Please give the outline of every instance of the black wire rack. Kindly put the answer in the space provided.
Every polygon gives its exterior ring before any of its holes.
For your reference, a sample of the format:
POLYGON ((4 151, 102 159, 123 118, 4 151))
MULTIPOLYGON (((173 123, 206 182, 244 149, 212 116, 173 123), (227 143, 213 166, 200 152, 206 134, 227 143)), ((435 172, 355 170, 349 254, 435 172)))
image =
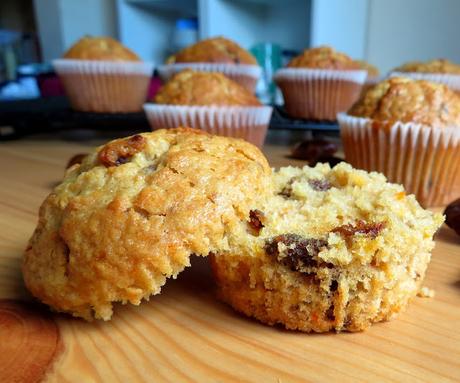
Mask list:
MULTIPOLYGON (((122 131, 127 134, 151 130, 144 112, 119 114, 78 112, 71 109, 66 97, 50 97, 38 99, 0 102, 0 140, 9 140, 37 134, 63 132, 68 132, 74 130, 89 130, 101 132, 108 131, 115 132, 122 131)), ((309 121, 290 118, 281 107, 275 105, 269 128, 273 130, 287 130, 321 132, 338 132, 339 128, 336 122, 327 122, 309 121)))

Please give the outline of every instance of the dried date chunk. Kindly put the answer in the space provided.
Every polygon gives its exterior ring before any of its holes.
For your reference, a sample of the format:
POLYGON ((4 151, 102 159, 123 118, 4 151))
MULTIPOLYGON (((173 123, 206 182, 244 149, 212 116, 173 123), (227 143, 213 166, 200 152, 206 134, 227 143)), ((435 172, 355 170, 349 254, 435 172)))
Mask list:
POLYGON ((321 264, 317 257, 320 251, 327 246, 327 241, 320 239, 306 238, 296 234, 282 234, 267 240, 265 246, 265 250, 268 255, 278 259, 276 260, 295 271, 303 271, 304 268, 318 266, 321 264))
POLYGON ((311 140, 306 140, 296 144, 292 150, 292 157, 309 161, 310 162, 317 162, 321 158, 332 156, 338 149, 338 147, 335 143, 322 139, 315 139, 311 140))
POLYGON ((80 154, 76 154, 70 158, 66 166, 66 170, 76 164, 81 164, 83 160, 86 156, 88 154, 84 153, 78 153, 80 154))
POLYGON ((446 224, 452 229, 459 235, 460 235, 460 198, 451 203, 447 206, 444 212, 444 214, 446 217, 446 224))
POLYGON ((332 186, 330 182, 328 180, 324 179, 312 179, 308 180, 308 182, 309 186, 316 191, 325 191, 329 190, 332 186))
POLYGON ((248 224, 251 230, 251 232, 255 235, 259 235, 260 231, 264 226, 265 225, 261 222, 264 218, 264 213, 257 209, 255 209, 250 211, 248 224))
POLYGON ((374 240, 386 226, 385 222, 373 223, 369 223, 362 220, 358 220, 355 224, 347 224, 334 228, 331 232, 337 233, 341 235, 346 238, 350 238, 356 234, 362 234, 368 236, 374 240))
POLYGON ((135 135, 122 140, 114 141, 104 146, 99 153, 98 157, 100 162, 106 167, 117 166, 121 165, 128 162, 135 154, 143 150, 146 144, 146 141, 144 137, 140 135, 135 135))

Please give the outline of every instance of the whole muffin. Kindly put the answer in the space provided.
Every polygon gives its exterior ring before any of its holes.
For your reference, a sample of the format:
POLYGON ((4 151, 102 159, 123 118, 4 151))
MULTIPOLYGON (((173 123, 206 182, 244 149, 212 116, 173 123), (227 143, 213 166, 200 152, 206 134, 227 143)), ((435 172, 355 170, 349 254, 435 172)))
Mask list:
POLYGON ((23 273, 25 284, 32 294, 53 309, 90 320, 94 317, 107 320, 112 316, 112 302, 139 304, 142 300, 159 293, 167 278, 176 277, 190 262, 191 253, 202 256, 228 248, 227 233, 256 206, 270 187, 270 169, 265 158, 257 148, 241 140, 211 136, 200 131, 189 129, 171 129, 142 134, 112 141, 96 149, 79 164, 72 166, 67 172, 63 180, 44 201, 40 209, 39 220, 25 253, 23 263, 23 273))
POLYGON ((419 201, 424 206, 442 205, 452 199, 460 162, 460 97, 445 85, 421 80, 393 77, 381 82, 367 91, 362 97, 350 110, 347 115, 342 115, 339 119, 346 160, 356 167, 383 172, 391 182, 402 183, 410 193, 414 193, 419 201))
POLYGON ((53 65, 64 87, 73 109, 86 112, 117 113, 137 112, 141 110, 146 98, 153 67, 152 63, 145 63, 132 51, 117 41, 109 37, 97 37, 85 36, 74 44, 64 55, 62 59, 53 60, 53 65))
POLYGON ((421 288, 434 243, 432 237, 443 221, 442 215, 423 210, 413 196, 407 196, 401 186, 387 183, 383 175, 356 170, 343 163, 332 168, 322 163, 313 168, 282 168, 273 175, 275 194, 258 210, 251 210, 247 225, 250 235, 234 231, 230 238, 231 252, 218 253, 210 258, 220 297, 238 311, 270 325, 281 324, 287 328, 309 332, 342 331, 358 331, 366 329, 373 323, 392 319, 407 306, 421 288))
POLYGON ((200 41, 184 49, 169 57, 166 61, 166 65, 159 68, 160 75, 166 80, 176 73, 186 68, 190 68, 197 71, 216 72, 221 72, 250 91, 254 92, 257 81, 261 74, 261 69, 258 65, 256 58, 249 52, 233 41, 223 37, 215 37, 200 41))
POLYGON ((62 57, 66 59, 91 60, 125 61, 141 61, 139 57, 132 51, 113 38, 109 37, 99 37, 85 36, 79 40, 72 46, 67 51, 62 57))
POLYGON ((445 59, 436 59, 424 62, 410 62, 394 69, 390 75, 396 77, 409 77, 413 79, 431 81, 447 85, 453 90, 458 93, 460 93, 460 65, 457 64, 445 59))
POLYGON ((275 75, 275 81, 282 91, 284 99, 286 112, 293 117, 314 120, 336 120, 337 113, 346 111, 358 98, 367 74, 356 61, 343 53, 337 51, 330 47, 323 46, 306 50, 300 55, 291 60, 285 68, 278 70, 275 75))
POLYGON ((265 138, 271 114, 272 108, 261 104, 255 96, 244 87, 220 73, 214 72, 198 72, 188 69, 174 75, 159 91, 154 99, 155 104, 145 104, 144 108, 152 129, 165 128, 173 128, 183 125, 205 130, 214 134, 242 138, 260 147, 262 146, 265 138))

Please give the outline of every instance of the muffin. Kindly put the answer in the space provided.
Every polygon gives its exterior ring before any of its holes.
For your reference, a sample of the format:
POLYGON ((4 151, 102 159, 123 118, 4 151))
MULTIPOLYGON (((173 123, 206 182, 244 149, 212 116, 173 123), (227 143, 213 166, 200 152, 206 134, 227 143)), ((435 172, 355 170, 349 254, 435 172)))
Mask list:
POLYGON ((365 61, 359 60, 355 61, 359 64, 360 68, 367 71, 367 76, 364 84, 362 90, 362 94, 366 91, 372 86, 376 84, 382 80, 381 75, 380 77, 380 72, 377 67, 365 61))
POLYGON ((425 62, 410 62, 394 69, 390 75, 394 77, 409 77, 413 79, 431 81, 441 83, 446 85, 456 92, 460 92, 460 65, 454 63, 445 59, 436 59, 425 62))
POLYGON ((258 80, 261 74, 261 70, 254 56, 234 42, 223 37, 216 37, 203 40, 184 49, 169 57, 166 61, 166 65, 159 67, 160 76, 166 81, 174 74, 186 68, 190 68, 198 71, 221 72, 253 93, 258 80))
POLYGON ((415 194, 419 202, 425 207, 443 205, 456 197, 454 188, 460 173, 460 97, 445 85, 421 80, 392 77, 378 84, 367 91, 348 113, 339 115, 339 121, 346 160, 355 167, 383 172, 391 182, 402 183, 408 192, 415 194))
POLYGON ((191 253, 201 256, 228 248, 227 234, 258 202, 269 188, 271 171, 265 158, 257 148, 241 140, 211 136, 200 131, 189 129, 171 129, 141 134, 112 141, 96 149, 80 163, 68 169, 63 180, 44 201, 40 209, 38 224, 26 249, 22 267, 25 284, 32 294, 53 309, 89 320, 96 318, 107 320, 112 316, 112 302, 139 304, 142 300, 159 293, 168 278, 175 278, 190 262, 191 253))
POLYGON ((149 84, 153 69, 153 64, 142 62, 136 54, 117 41, 109 37, 95 37, 85 36, 77 42, 64 54, 62 59, 53 60, 53 65, 63 85, 73 109, 86 112, 119 113, 138 112, 142 110, 142 106, 146 99, 149 84))
POLYGON ((167 128, 174 128, 182 125, 205 130, 210 133, 226 136, 242 138, 260 147, 263 145, 271 115, 272 108, 261 104, 255 96, 244 87, 220 73, 214 72, 198 72, 188 69, 176 74, 159 90, 154 99, 154 104, 150 103, 143 105, 152 129, 167 128))
POLYGON ((358 99, 367 74, 366 70, 361 69, 360 65, 345 54, 335 51, 332 47, 323 46, 315 48, 308 49, 288 63, 287 68, 283 68, 277 71, 274 78, 283 93, 286 111, 291 117, 313 120, 327 120, 332 121, 336 120, 337 113, 345 111, 358 99))
POLYGON ((421 288, 434 243, 432 237, 443 221, 442 215, 423 210, 412 195, 406 195, 402 186, 388 183, 383 175, 353 169, 350 165, 343 163, 332 168, 325 164, 319 164, 314 168, 283 168, 274 174, 274 194, 257 211, 251 210, 247 233, 234 231, 229 239, 231 251, 218 253, 210 257, 218 289, 219 297, 235 309, 264 323, 307 332, 346 331, 362 331, 373 323, 392 319, 407 306, 421 288))

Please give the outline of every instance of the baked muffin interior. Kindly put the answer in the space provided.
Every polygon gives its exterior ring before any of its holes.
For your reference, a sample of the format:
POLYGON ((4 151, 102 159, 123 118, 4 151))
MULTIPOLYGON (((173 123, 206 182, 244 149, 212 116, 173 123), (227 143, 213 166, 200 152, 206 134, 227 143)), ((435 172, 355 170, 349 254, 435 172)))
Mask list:
POLYGON ((248 217, 247 227, 235 232, 235 237, 230 237, 231 252, 217 254, 211 260, 222 299, 238 310, 269 324, 281 323, 288 328, 309 331, 347 330, 356 331, 368 327, 371 323, 392 318, 419 290, 433 246, 432 236, 443 221, 442 216, 422 209, 413 196, 406 196, 401 186, 387 183, 382 175, 353 169, 343 162, 332 169, 327 164, 319 164, 314 168, 283 168, 273 174, 274 195, 248 217))
POLYGON ((154 101, 159 104, 180 105, 187 105, 208 106, 212 105, 219 106, 261 106, 260 102, 255 95, 239 84, 220 73, 214 72, 199 72, 188 69, 176 74, 161 88, 155 96, 154 101))
POLYGON ((203 62, 216 63, 238 64, 257 65, 257 61, 253 55, 233 41, 220 36, 203 40, 184 49, 171 56, 167 59, 166 64, 181 63, 203 62))
POLYGON ((132 51, 116 40, 110 37, 99 37, 85 36, 72 45, 69 49, 63 56, 63 58, 68 59, 93 60, 122 61, 140 61, 140 58, 132 51))

